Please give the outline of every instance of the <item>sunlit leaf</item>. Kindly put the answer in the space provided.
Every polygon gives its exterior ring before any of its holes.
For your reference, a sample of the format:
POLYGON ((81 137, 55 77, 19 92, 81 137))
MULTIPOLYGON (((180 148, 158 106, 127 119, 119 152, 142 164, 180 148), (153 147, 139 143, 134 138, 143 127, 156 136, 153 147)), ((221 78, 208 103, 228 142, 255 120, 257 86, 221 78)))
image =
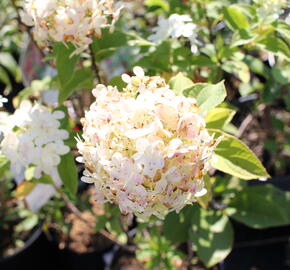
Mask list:
POLYGON ((212 165, 217 169, 221 171, 240 178, 247 180, 269 177, 268 173, 260 161, 256 156, 243 142, 236 138, 228 134, 221 131, 215 129, 211 129, 210 132, 214 133, 218 136, 223 136, 222 141, 218 145, 215 151, 215 155, 212 161, 212 165))

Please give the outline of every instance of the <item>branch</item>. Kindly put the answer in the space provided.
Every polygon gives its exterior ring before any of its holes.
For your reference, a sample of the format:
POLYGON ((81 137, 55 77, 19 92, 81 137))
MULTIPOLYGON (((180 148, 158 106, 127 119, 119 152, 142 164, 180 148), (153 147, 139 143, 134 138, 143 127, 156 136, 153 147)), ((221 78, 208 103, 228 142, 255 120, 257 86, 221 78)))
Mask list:
POLYGON ((28 33, 29 36, 31 41, 34 43, 39 50, 42 56, 44 57, 44 54, 42 50, 38 45, 34 38, 33 34, 31 32, 31 28, 27 26, 27 25, 22 22, 21 17, 20 15, 18 6, 16 4, 16 0, 12 0, 12 6, 13 6, 15 10, 17 15, 16 19, 20 29, 21 30, 28 33))
MULTIPOLYGON (((68 209, 78 218, 87 225, 87 226, 92 227, 92 224, 82 217, 81 212, 70 200, 64 192, 58 187, 54 184, 53 185, 56 190, 64 201, 68 209)), ((101 230, 97 232, 114 244, 116 244, 125 250, 129 252, 135 252, 136 250, 136 248, 132 246, 127 246, 129 245, 124 244, 119 241, 113 236, 105 230, 101 230)))
POLYGON ((96 62, 96 55, 94 50, 92 44, 90 44, 89 47, 92 64, 92 67, 96 77, 98 81, 98 83, 102 83, 102 80, 100 75, 100 71, 98 66, 96 62))

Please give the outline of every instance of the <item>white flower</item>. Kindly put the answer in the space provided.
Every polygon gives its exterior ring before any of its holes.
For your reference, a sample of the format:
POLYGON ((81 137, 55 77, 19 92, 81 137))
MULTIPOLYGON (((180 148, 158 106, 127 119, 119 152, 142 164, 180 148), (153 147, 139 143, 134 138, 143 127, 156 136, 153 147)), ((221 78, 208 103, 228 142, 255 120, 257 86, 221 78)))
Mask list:
POLYGON ((286 7, 287 1, 285 0, 254 0, 260 7, 257 8, 257 12, 262 19, 269 18, 273 20, 275 20, 279 18, 279 14, 280 16, 283 12, 283 7, 286 7))
POLYGON ((162 16, 160 16, 158 22, 158 26, 152 29, 155 33, 147 38, 151 41, 155 43, 159 43, 166 39, 170 37, 177 39, 181 37, 188 38, 191 44, 191 49, 193 53, 197 53, 197 46, 199 43, 197 39, 196 28, 197 28, 196 24, 192 23, 192 20, 189 15, 172 14, 167 20, 162 16))
POLYGON ((3 97, 4 96, 0 95, 0 107, 3 107, 3 103, 9 102, 8 101, 8 99, 3 97))
POLYGON ((205 122, 194 99, 175 94, 161 77, 146 77, 141 67, 136 67, 132 70, 136 76, 123 75, 122 77, 127 84, 122 93, 112 86, 99 85, 92 91, 97 100, 92 105, 82 121, 84 127, 83 140, 79 139, 77 146, 81 155, 77 160, 84 163, 86 168, 82 180, 87 183, 94 183, 96 187, 96 197, 99 202, 110 201, 118 204, 123 213, 133 213, 144 220, 148 219, 152 215, 162 218, 170 211, 179 211, 187 204, 194 202, 196 197, 204 195, 203 177, 210 168, 209 163, 215 148, 219 140, 215 140, 210 136, 205 128, 205 122))
POLYGON ((39 45, 46 47, 50 45, 50 42, 72 42, 76 47, 75 54, 84 51, 92 41, 93 36, 98 37, 102 36, 102 28, 109 26, 111 30, 120 13, 121 7, 115 8, 114 0, 31 0, 26 0, 25 7, 25 12, 21 14, 22 20, 26 24, 34 27, 34 36, 39 45))
POLYGON ((64 144, 64 140, 68 138, 68 132, 64 130, 60 129, 60 124, 59 119, 64 118, 64 113, 61 111, 50 112, 47 108, 41 105, 37 104, 33 106, 28 102, 23 102, 18 110, 16 110, 14 114, 8 117, 8 122, 3 131, 4 137, 0 145, 0 151, 11 161, 11 170, 17 183, 20 183, 24 178, 24 172, 31 165, 35 167, 34 176, 36 178, 40 178, 43 173, 51 176, 54 180, 58 179, 57 167, 60 162, 60 156, 69 152, 69 148, 64 144))

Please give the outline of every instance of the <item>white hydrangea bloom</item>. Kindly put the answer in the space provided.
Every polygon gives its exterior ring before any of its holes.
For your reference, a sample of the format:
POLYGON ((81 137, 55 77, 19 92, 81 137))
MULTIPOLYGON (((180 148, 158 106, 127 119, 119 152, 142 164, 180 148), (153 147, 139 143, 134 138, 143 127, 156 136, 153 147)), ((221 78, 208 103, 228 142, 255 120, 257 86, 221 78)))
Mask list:
POLYGON ((71 41, 78 49, 73 53, 78 53, 86 49, 92 42, 92 36, 100 37, 102 33, 102 28, 109 26, 112 28, 119 15, 121 8, 117 8, 114 3, 114 0, 26 0, 25 7, 25 12, 21 14, 23 22, 30 26, 34 26, 34 35, 37 42, 44 47, 49 46, 50 42, 66 42, 71 41))
POLYGON ((155 43, 159 43, 166 39, 170 37, 178 39, 178 38, 183 37, 188 38, 191 43, 191 49, 193 53, 197 53, 197 45, 198 43, 197 39, 197 35, 195 31, 197 27, 196 24, 192 23, 192 20, 189 15, 171 14, 167 20, 162 16, 160 16, 158 22, 158 26, 152 29, 155 33, 147 38, 151 41, 155 43))
POLYGON ((264 18, 270 17, 274 20, 278 19, 279 17, 283 12, 283 7, 286 7, 287 1, 285 0, 255 0, 256 3, 260 6, 257 10, 257 12, 261 18, 266 19, 264 18))
POLYGON ((16 110, 14 114, 8 117, 3 134, 4 132, 4 137, 0 145, 0 151, 11 161, 11 170, 17 183, 20 183, 24 178, 24 171, 31 165, 35 166, 34 177, 39 179, 43 173, 49 175, 57 182, 59 182, 57 170, 57 167, 60 162, 60 156, 69 152, 69 147, 64 144, 64 140, 68 138, 69 135, 67 131, 60 129, 60 124, 59 119, 64 118, 64 113, 60 111, 51 112, 44 106, 37 104, 32 106, 30 102, 23 102, 18 110, 16 110))
POLYGON ((4 96, 0 95, 0 108, 4 106, 2 105, 7 102, 8 102, 8 99, 3 97, 4 96))
POLYGON ((141 67, 134 67, 135 76, 131 77, 125 73, 122 77, 127 84, 122 93, 112 86, 97 85, 93 92, 96 100, 86 113, 82 123, 84 128, 83 139, 78 139, 77 146, 81 155, 77 160, 84 163, 86 168, 82 181, 89 183, 94 183, 96 187, 96 197, 99 202, 109 201, 118 204, 122 213, 133 213, 144 220, 148 219, 152 214, 162 219, 170 211, 179 211, 187 204, 194 202, 196 197, 205 194, 203 177, 208 171, 210 167, 209 161, 218 142, 206 131, 204 119, 201 115, 194 99, 175 94, 161 77, 146 77, 141 67))

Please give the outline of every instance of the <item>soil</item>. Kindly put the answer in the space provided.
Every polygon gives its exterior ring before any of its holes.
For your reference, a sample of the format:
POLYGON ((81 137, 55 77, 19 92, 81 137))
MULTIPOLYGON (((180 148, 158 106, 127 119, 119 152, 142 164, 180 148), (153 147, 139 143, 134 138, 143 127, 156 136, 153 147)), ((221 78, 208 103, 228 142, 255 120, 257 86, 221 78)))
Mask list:
POLYGON ((142 263, 140 263, 132 254, 131 256, 127 255, 128 256, 123 256, 117 259, 117 260, 112 268, 112 270, 145 270, 146 268, 144 267, 142 263))
POLYGON ((103 215, 104 211, 102 205, 95 202, 93 198, 93 188, 91 188, 85 191, 84 191, 81 197, 87 197, 89 201, 89 208, 92 211, 86 210, 80 213, 80 218, 73 213, 69 212, 65 212, 64 216, 66 224, 70 224, 70 229, 68 234, 58 233, 59 243, 59 248, 62 249, 67 248, 76 253, 80 254, 94 252, 101 252, 111 247, 112 243, 100 234, 98 234, 95 230, 96 225, 98 221, 98 216, 103 215))
POLYGON ((81 220, 73 214, 68 214, 67 219, 72 225, 71 229, 69 233, 69 241, 68 245, 69 249, 77 253, 86 253, 96 251, 101 251, 110 247, 111 243, 106 240, 102 235, 96 233, 94 229, 96 222, 97 218, 87 211, 86 211, 81 214, 81 216, 87 223, 81 220))
POLYGON ((283 166, 277 167, 277 159, 284 160, 285 164, 290 164, 290 157, 289 152, 285 151, 281 146, 287 141, 287 136, 290 136, 290 114, 282 109, 271 108, 264 105, 260 105, 257 112, 248 117, 249 121, 245 129, 243 134, 241 134, 241 139, 246 142, 249 147, 259 158, 267 168, 271 176, 283 176, 290 175, 290 170, 289 166, 283 166), (268 140, 273 140, 279 146, 275 154, 269 153, 265 148, 265 143, 268 140), (283 132, 276 128, 273 124, 270 117, 275 116, 283 120, 284 124, 284 128, 283 132))

